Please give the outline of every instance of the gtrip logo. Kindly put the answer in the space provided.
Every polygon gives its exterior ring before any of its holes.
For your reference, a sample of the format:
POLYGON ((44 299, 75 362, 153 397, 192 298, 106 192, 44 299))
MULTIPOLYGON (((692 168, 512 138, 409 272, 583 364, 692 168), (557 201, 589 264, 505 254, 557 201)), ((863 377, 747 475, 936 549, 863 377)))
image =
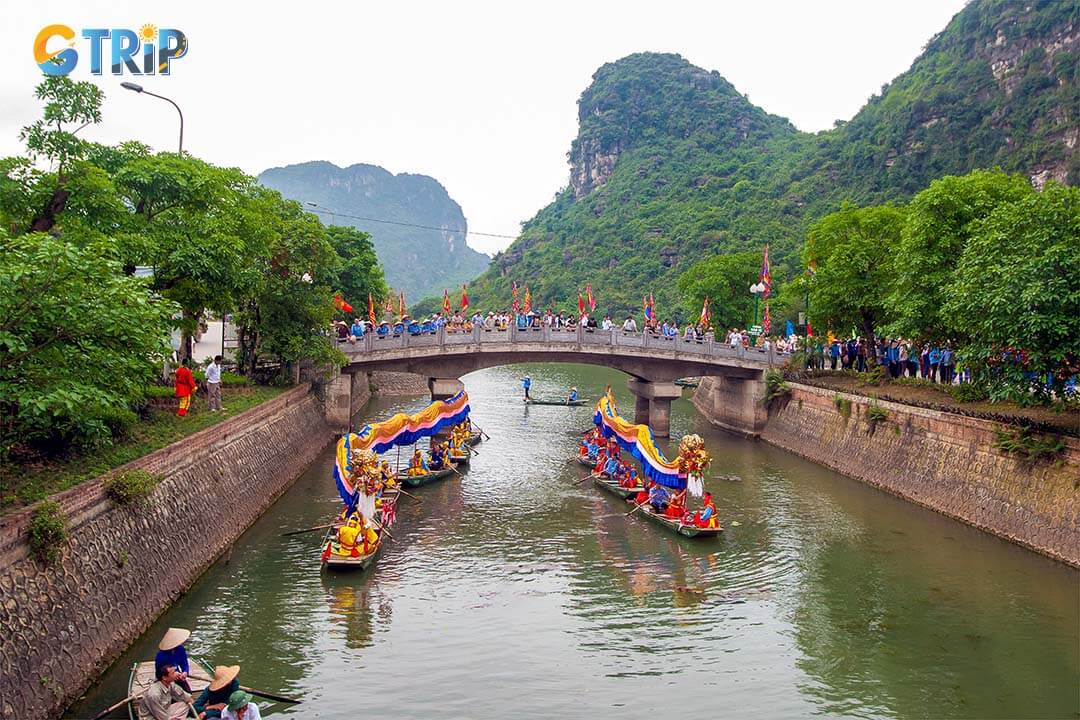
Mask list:
MULTIPOLYGON (((187 55, 188 43, 185 33, 171 28, 160 28, 151 24, 144 24, 138 31, 122 28, 90 28, 82 30, 81 36, 89 46, 91 75, 103 75, 102 56, 108 40, 110 74, 123 75, 125 71, 133 75, 170 75, 170 61, 187 55)), ((40 69, 47 75, 60 76, 70 74, 78 64, 79 54, 76 48, 76 32, 64 24, 52 24, 40 29, 34 43, 34 58, 40 69), (49 50, 50 43, 55 48, 62 45, 59 49, 49 50)))

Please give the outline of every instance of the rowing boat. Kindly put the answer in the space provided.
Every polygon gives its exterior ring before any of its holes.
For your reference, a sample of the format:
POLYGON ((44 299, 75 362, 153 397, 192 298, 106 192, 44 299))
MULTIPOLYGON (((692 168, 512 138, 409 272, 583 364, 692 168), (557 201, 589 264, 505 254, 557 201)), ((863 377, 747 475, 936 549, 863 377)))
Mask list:
POLYGON ((473 432, 469 438, 465 440, 465 443, 471 446, 477 445, 481 443, 483 439, 481 433, 473 432))
POLYGON ((581 465, 592 468, 595 467, 598 460, 595 456, 583 455, 578 454, 577 460, 581 465))
POLYGON ((330 570, 363 570, 371 566, 375 561, 382 547, 383 532, 377 531, 380 539, 369 553, 356 556, 339 555, 332 552, 326 555, 325 551, 328 544, 333 544, 333 535, 337 528, 331 528, 326 535, 323 547, 324 553, 323 566, 330 570))
MULTIPOLYGON (((128 703, 128 711, 130 720, 153 720, 153 716, 147 711, 142 701, 142 697, 149 688, 156 682, 155 667, 155 661, 146 661, 133 664, 129 678, 128 695, 135 698, 128 703)), ((213 672, 204 664, 195 658, 189 657, 189 666, 191 672, 208 678, 213 676, 213 672)), ((193 697, 198 697, 199 693, 210 684, 208 680, 199 680, 189 676, 188 681, 193 697)))
POLYGON ((696 388, 700 385, 700 380, 696 378, 681 378, 674 381, 674 383, 676 386, 688 388, 696 388))
POLYGON ((646 516, 651 521, 683 536, 693 538, 716 537, 723 531, 723 527, 707 528, 702 528, 692 525, 684 524, 678 520, 666 517, 656 512, 651 505, 646 505, 639 510, 637 514, 646 516))
POLYGON ((631 488, 627 488, 622 486, 605 473, 597 476, 593 476, 593 481, 596 485, 609 492, 625 500, 629 499, 633 496, 645 489, 643 485, 639 485, 631 488))
POLYGON ((397 477, 400 482, 403 482, 411 487, 419 487, 439 479, 444 478, 454 473, 454 466, 450 465, 439 470, 431 471, 422 475, 408 475, 407 472, 400 472, 397 477))
POLYGON ((586 400, 578 400, 570 401, 565 399, 561 400, 539 400, 529 398, 531 399, 525 399, 525 403, 529 405, 556 406, 569 406, 573 407, 585 405, 586 400))
POLYGON ((460 455, 452 453, 449 454, 450 460, 454 463, 459 465, 462 464, 467 464, 469 461, 471 456, 471 452, 466 452, 460 455))

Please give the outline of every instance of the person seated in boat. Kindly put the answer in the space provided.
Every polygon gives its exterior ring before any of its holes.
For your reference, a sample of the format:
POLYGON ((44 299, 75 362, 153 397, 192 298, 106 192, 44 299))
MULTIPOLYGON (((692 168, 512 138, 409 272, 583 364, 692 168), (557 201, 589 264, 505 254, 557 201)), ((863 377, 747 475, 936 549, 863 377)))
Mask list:
POLYGON ((686 495, 686 489, 670 494, 668 502, 664 512, 665 516, 669 518, 681 521, 686 513, 685 501, 686 495))
POLYGON ((384 488, 388 489, 397 487, 397 480, 389 462, 384 460, 380 465, 380 475, 384 488))
POLYGON ((191 634, 187 629, 169 627, 159 643, 159 649, 155 657, 155 669, 159 668, 164 665, 170 665, 176 668, 178 672, 178 676, 175 681, 177 685, 190 694, 191 689, 187 681, 188 674, 190 669, 188 656, 184 644, 191 634))
POLYGON ((228 703, 222 714, 222 720, 261 720, 261 715, 258 706, 252 700, 252 695, 242 690, 237 690, 229 696, 228 703))
POLYGON ((420 449, 416 449, 413 453, 407 473, 410 476, 424 475, 429 473, 429 469, 427 461, 424 459, 422 451, 420 449))
POLYGON ((447 444, 445 443, 433 444, 431 448, 429 468, 434 471, 442 470, 446 467, 448 450, 447 444))
POLYGON ((652 490, 656 485, 655 481, 650 480, 636 495, 634 500, 636 505, 643 505, 649 502, 652 490))
POLYGON ((633 488, 639 485, 638 479, 635 468, 629 462, 625 460, 621 462, 619 472, 619 481, 621 487, 628 488, 633 488))
POLYGON ((608 457, 607 449, 604 447, 599 447, 596 456, 596 463, 593 470, 593 474, 598 474, 604 471, 608 457))
POLYGON ((338 529, 338 554, 349 556, 357 556, 360 554, 357 547, 357 539, 360 535, 361 531, 361 519, 359 515, 355 515, 348 520, 345 525, 338 529))
POLYGON ((240 687, 237 678, 240 668, 239 664, 234 666, 217 666, 214 671, 214 676, 211 682, 194 702, 193 705, 197 714, 200 719, 210 720, 222 717, 222 713, 227 706, 229 697, 240 687))
POLYGON ((668 490, 654 481, 651 486, 649 491, 648 500, 649 504, 653 507, 656 512, 662 513, 665 507, 668 502, 669 496, 668 490))
POLYGON ((603 474, 613 479, 616 477, 620 467, 620 463, 618 458, 609 456, 604 465, 603 474))
POLYGON ((188 716, 188 704, 191 700, 191 695, 180 687, 178 683, 180 673, 174 665, 165 664, 157 666, 155 672, 156 680, 145 693, 142 699, 144 708, 149 715, 156 720, 180 720, 188 716))
POLYGON ((710 492, 706 491, 702 496, 703 507, 694 514, 692 522, 696 527, 703 528, 714 528, 718 527, 718 521, 716 507, 710 492))
POLYGON ((567 399, 567 403, 576 402, 578 399, 578 392, 576 387, 571 387, 567 399))

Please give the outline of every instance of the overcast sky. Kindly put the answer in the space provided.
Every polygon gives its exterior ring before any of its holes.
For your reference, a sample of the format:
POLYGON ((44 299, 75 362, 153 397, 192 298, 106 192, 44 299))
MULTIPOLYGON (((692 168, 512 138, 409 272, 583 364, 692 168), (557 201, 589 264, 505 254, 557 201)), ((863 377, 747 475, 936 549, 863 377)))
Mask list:
MULTIPOLYGON (((185 150, 217 164, 237 166, 254 175, 267 167, 323 159, 342 166, 361 162, 436 177, 463 208, 471 230, 512 235, 568 181, 567 151, 576 132, 576 101, 599 65, 637 51, 677 52, 699 67, 718 71, 766 111, 787 117, 801 130, 818 131, 853 115, 880 86, 908 68, 927 41, 964 5, 963 0, 687 2, 548 2, 529 5, 454 1, 430 2, 170 3, 153 10, 146 2, 35 2, 5 3, 0 34, 0 156, 20 152, 19 129, 40 115, 31 91, 41 75, 33 60, 32 43, 42 25, 62 22, 77 31, 92 27, 138 28, 147 23, 183 30, 191 48, 168 77, 90 76, 86 41, 79 40, 80 63, 71 77, 96 82, 107 92, 103 122, 86 136, 107 143, 136 138, 159 149, 175 149, 178 125, 175 110, 165 102, 119 89, 119 82, 130 79, 177 101, 185 112, 185 150)), ((469 245, 492 254, 511 240, 469 236, 469 245)))

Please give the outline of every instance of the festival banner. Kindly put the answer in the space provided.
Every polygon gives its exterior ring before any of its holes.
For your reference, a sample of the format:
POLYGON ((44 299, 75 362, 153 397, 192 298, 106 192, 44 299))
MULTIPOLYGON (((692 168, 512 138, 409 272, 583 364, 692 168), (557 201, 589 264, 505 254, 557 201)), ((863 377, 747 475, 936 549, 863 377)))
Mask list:
POLYGON ((338 442, 333 474, 340 496, 346 504, 351 504, 356 489, 350 479, 352 454, 364 450, 371 450, 379 454, 394 447, 411 445, 423 437, 430 437, 467 419, 470 411, 468 394, 463 390, 446 401, 435 401, 423 410, 413 415, 399 413, 383 422, 365 425, 358 433, 347 433, 338 442))
POLYGON ((443 313, 448 317, 452 314, 452 308, 449 297, 447 289, 444 289, 443 309, 443 313))
POLYGON ((578 306, 579 318, 585 314, 585 302, 582 294, 579 290, 578 306))
POLYGON ((707 331, 711 326, 711 322, 710 303, 707 294, 704 299, 703 307, 699 319, 699 324, 707 331))
POLYGON ((771 322, 769 305, 767 302, 765 306, 762 324, 763 333, 768 336, 771 332, 771 322))
POLYGON ((596 308, 596 303, 594 295, 590 283, 586 287, 586 298, 590 311, 590 312, 594 312, 596 308))
POLYGON ((404 293, 402 289, 399 294, 399 316, 402 317, 406 315, 407 311, 404 293))
POLYGON ((375 323, 376 325, 377 319, 375 307, 372 295, 369 291, 368 314, 368 318, 374 327, 375 323))
POLYGON ((530 291, 528 286, 526 285, 524 294, 523 305, 523 313, 527 314, 531 312, 532 306, 532 300, 530 291))
POLYGON ((766 242, 764 250, 763 263, 759 280, 765 287, 763 297, 766 298, 770 297, 772 284, 769 259, 769 247, 766 242))
POLYGON ((466 285, 462 284, 461 301, 460 299, 461 307, 461 312, 464 313, 468 309, 469 305, 469 299, 467 294, 466 285))
POLYGON ((655 305, 652 293, 650 292, 649 296, 643 298, 644 316, 647 321, 655 321, 655 305))
POLYGON ((512 283, 512 312, 516 315, 520 312, 519 294, 518 287, 516 281, 512 283))
POLYGON ((678 464, 668 461, 655 442, 651 429, 646 425, 631 424, 618 415, 614 399, 609 389, 605 396, 598 401, 594 413, 594 422, 606 438, 615 438, 621 449, 631 454, 642 466, 645 475, 663 486, 681 490, 687 486, 687 474, 681 471, 678 464))

